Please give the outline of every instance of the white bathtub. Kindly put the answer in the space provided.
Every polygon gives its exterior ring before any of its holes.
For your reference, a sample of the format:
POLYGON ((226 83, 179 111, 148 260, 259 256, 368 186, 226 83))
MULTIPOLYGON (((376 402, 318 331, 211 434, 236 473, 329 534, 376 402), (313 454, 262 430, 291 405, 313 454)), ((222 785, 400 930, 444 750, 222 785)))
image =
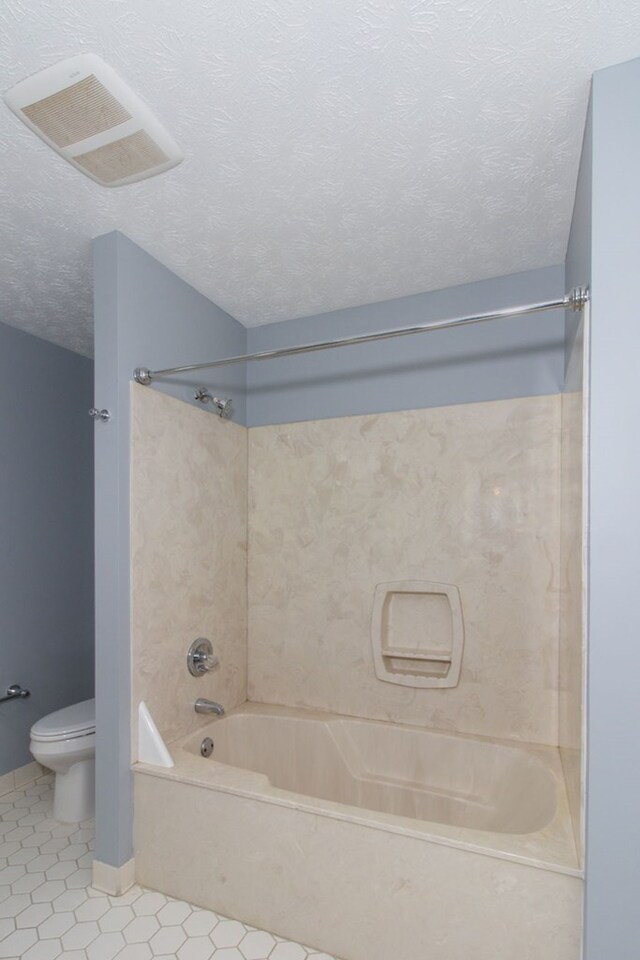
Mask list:
POLYGON ((382 722, 248 703, 169 747, 176 766, 166 770, 136 763, 136 865, 138 881, 352 960, 546 960, 578 960, 580 947, 581 883, 559 758, 554 748, 499 742, 382 722), (212 757, 200 756, 200 744, 207 735, 215 741, 212 757))

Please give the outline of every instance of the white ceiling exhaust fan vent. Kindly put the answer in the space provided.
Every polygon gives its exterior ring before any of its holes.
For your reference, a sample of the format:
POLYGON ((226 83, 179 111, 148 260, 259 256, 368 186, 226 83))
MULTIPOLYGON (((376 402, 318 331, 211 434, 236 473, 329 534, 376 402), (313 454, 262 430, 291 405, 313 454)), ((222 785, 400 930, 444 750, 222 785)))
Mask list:
POLYGON ((183 156, 174 141, 146 106, 104 61, 94 54, 84 54, 66 60, 19 83, 4 95, 5 102, 16 115, 58 153, 96 182, 104 186, 120 186, 156 175, 180 163, 183 156))

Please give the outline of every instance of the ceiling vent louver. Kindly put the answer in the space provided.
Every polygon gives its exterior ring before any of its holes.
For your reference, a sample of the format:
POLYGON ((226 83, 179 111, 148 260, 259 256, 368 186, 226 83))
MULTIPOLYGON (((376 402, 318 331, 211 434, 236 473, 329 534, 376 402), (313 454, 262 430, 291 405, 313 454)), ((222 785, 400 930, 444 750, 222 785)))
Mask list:
POLYGON ((19 83, 4 95, 5 102, 16 115, 58 153, 97 183, 111 187, 124 185, 156 175, 180 163, 183 157, 174 141, 145 105, 104 61, 94 54, 84 54, 66 60, 19 83))

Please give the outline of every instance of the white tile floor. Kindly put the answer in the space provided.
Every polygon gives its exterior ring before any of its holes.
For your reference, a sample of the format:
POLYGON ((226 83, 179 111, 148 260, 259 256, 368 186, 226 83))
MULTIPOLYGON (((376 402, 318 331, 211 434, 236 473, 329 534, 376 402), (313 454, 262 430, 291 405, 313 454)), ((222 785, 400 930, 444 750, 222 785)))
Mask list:
POLYGON ((92 873, 93 821, 67 826, 52 819, 52 775, 45 775, 35 782, 0 797, 0 958, 27 960, 169 960, 290 960, 330 960, 334 958, 164 895, 135 886, 121 898, 111 898, 90 887, 92 873))

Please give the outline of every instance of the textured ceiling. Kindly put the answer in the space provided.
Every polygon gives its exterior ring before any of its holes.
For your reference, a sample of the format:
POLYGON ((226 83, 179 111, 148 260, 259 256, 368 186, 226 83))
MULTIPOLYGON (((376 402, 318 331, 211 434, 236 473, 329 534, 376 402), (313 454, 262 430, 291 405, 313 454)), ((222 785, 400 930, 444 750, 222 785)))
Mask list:
POLYGON ((565 253, 590 76, 594 70, 640 54, 640 4, 629 0, 190 0, 4 0, 0 6, 0 84, 4 88, 73 53, 96 51, 150 104, 184 150, 185 162, 159 178, 113 190, 99 187, 65 163, 0 104, 0 319, 83 353, 91 353, 91 238, 115 228, 124 232, 246 325, 283 320, 561 262, 565 253))

